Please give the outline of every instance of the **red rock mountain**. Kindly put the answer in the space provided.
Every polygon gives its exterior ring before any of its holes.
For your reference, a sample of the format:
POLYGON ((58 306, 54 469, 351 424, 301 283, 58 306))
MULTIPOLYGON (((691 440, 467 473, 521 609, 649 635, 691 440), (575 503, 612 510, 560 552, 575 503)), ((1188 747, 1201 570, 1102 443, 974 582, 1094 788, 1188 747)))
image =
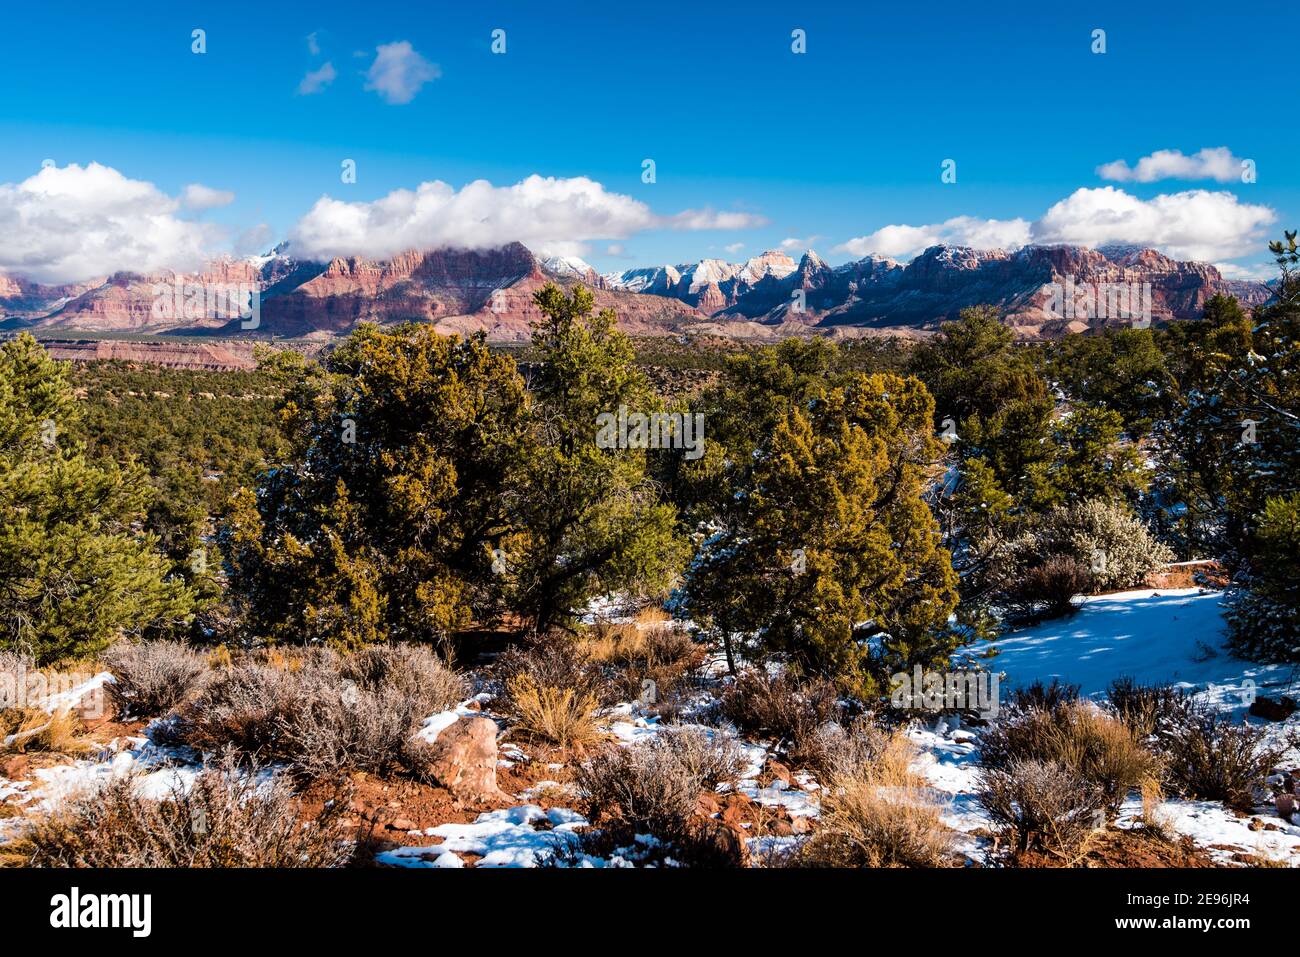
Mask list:
POLYGON ((1223 291, 1255 305, 1271 295, 1263 284, 1226 281, 1212 265, 1175 261, 1153 250, 1122 247, 1027 246, 1015 252, 934 246, 906 265, 873 256, 832 268, 810 250, 797 263, 783 252, 772 250, 738 265, 711 258, 693 264, 644 268, 601 276, 575 257, 540 260, 519 242, 496 249, 408 252, 385 261, 341 257, 326 263, 294 260, 282 245, 265 257, 216 260, 199 276, 121 274, 73 286, 44 286, 0 275, 0 328, 127 333, 185 332, 225 337, 334 337, 362 322, 424 321, 446 332, 485 331, 494 341, 524 341, 538 316, 531 295, 549 281, 569 287, 581 282, 592 288, 599 308, 614 308, 627 332, 644 335, 697 331, 748 337, 769 337, 815 329, 850 336, 878 330, 928 330, 973 304, 993 303, 1022 337, 1051 336, 1117 322, 1087 291, 1103 284, 1138 284, 1149 299, 1153 323, 1199 317, 1206 298, 1223 291), (158 312, 158 296, 190 287, 256 289, 261 293, 257 329, 227 310, 158 312))

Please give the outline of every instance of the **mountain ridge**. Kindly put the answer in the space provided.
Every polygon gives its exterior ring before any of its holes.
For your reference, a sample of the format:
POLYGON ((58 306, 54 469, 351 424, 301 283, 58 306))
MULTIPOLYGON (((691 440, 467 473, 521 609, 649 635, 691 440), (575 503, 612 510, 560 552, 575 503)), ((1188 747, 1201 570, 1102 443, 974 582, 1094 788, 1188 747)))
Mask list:
POLYGON ((591 287, 599 308, 614 308, 624 329, 635 334, 715 333, 748 338, 817 332, 845 335, 928 332, 973 304, 992 303, 1021 338, 1049 337, 1133 321, 1108 306, 1106 296, 1131 291, 1144 319, 1158 324, 1198 317, 1210 295, 1232 294, 1253 306, 1269 299, 1266 284, 1225 279, 1214 265, 1173 259, 1153 249, 1134 246, 1029 245, 1012 251, 943 244, 930 247, 907 264, 874 255, 832 267, 810 249, 796 261, 782 250, 769 250, 738 264, 710 257, 693 263, 639 267, 601 275, 577 256, 540 258, 520 242, 483 250, 445 249, 405 252, 386 260, 339 256, 327 262, 296 259, 284 242, 263 256, 215 259, 198 275, 121 273, 84 283, 51 287, 0 274, 0 327, 73 332, 184 333, 321 338, 344 334, 360 322, 427 321, 447 332, 483 332, 495 340, 522 341, 539 316, 531 295, 548 282, 591 287), (164 288, 174 288, 177 303, 194 287, 258 291, 260 307, 256 321, 233 312, 178 310, 161 316, 156 304, 164 288))

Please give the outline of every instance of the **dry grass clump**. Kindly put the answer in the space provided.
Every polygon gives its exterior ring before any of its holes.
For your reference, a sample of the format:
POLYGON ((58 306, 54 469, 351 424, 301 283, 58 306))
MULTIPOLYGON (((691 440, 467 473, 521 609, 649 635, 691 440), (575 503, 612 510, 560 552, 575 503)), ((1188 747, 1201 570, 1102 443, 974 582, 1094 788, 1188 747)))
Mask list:
POLYGON ((515 723, 512 728, 523 736, 567 748, 580 748, 598 741, 603 735, 596 714, 601 702, 593 693, 578 689, 538 683, 530 674, 521 673, 507 679, 506 686, 515 723))
POLYGON ((195 688, 207 670, 206 658, 182 643, 165 641, 122 642, 112 645, 104 655, 105 664, 115 679, 105 687, 119 714, 153 718, 172 710, 195 688))
POLYGON ((93 748, 93 744, 83 737, 84 727, 79 717, 68 706, 51 708, 50 693, 77 683, 85 677, 72 674, 59 675, 54 669, 37 669, 33 657, 13 651, 0 650, 0 753, 44 752, 79 755, 93 748))
POLYGON ((1002 766, 983 769, 979 800, 994 821, 1004 829, 1014 853, 1021 854, 1033 850, 1056 856, 1071 864, 1077 861, 1083 852, 1088 838, 1104 821, 1105 796, 1102 789, 1063 763, 1035 758, 1014 758, 1002 766))
POLYGON ((785 674, 772 675, 762 671, 749 670, 741 673, 723 695, 720 704, 720 716, 747 734, 775 738, 792 763, 820 770, 829 764, 823 727, 840 722, 843 714, 834 685, 824 681, 812 681, 801 684, 785 674))
POLYGON ((940 867, 950 863, 953 833, 940 820, 942 805, 922 778, 911 769, 918 750, 900 730, 891 734, 859 721, 853 733, 845 736, 845 747, 834 762, 823 797, 820 826, 789 860, 790 865, 808 867, 940 867))
POLYGON ((84 728, 79 718, 67 708, 50 713, 41 708, 26 707, 0 709, 0 752, 22 753, 41 752, 76 755, 87 753, 95 746, 84 737, 84 728))
POLYGON ((1052 710, 1032 709, 993 726, 984 734, 981 744, 981 764, 988 769, 1007 769, 1018 762, 1032 761, 1053 762, 1062 766, 1080 779, 1099 789, 1108 808, 1115 810, 1131 790, 1140 789, 1159 779, 1160 767, 1157 758, 1144 747, 1130 728, 1087 702, 1073 701, 1052 710))
POLYGON ((178 787, 163 801, 141 798, 137 775, 123 775, 100 789, 65 802, 57 811, 34 820, 17 840, 6 848, 7 863, 41 867, 339 867, 352 861, 356 848, 339 822, 348 802, 345 796, 338 796, 314 822, 302 822, 299 805, 286 781, 261 777, 240 768, 231 755, 201 772, 188 790, 178 787))
POLYGON ((580 641, 585 659, 604 670, 614 697, 622 701, 643 698, 648 687, 654 690, 650 706, 660 709, 671 706, 687 688, 707 659, 707 650, 688 634, 656 620, 646 623, 597 623, 580 641))
POLYGON ((567 636, 556 634, 536 638, 526 645, 508 650, 498 659, 497 670, 506 688, 500 707, 515 721, 512 730, 527 738, 569 748, 582 748, 600 739, 602 734, 596 715, 599 708, 612 700, 610 690, 582 644, 567 636))

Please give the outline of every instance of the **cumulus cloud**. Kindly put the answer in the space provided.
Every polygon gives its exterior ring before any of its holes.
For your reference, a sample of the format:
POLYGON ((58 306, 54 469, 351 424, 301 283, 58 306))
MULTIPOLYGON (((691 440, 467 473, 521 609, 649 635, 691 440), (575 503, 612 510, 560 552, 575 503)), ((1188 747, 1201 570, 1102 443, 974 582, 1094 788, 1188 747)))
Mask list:
POLYGON ((409 103, 426 83, 442 76, 438 65, 428 61, 415 50, 409 41, 399 41, 380 45, 376 49, 376 57, 366 75, 365 90, 377 92, 388 104, 398 105, 409 103))
POLYGON ((1227 191, 1193 190, 1141 199, 1115 187, 1082 188, 1052 206, 1036 221, 1021 219, 999 220, 962 216, 931 225, 894 224, 841 244, 836 250, 858 256, 876 255, 908 260, 927 248, 940 243, 986 249, 994 248, 1015 249, 1030 243, 1046 244, 1059 243, 1095 247, 1109 243, 1133 244, 1157 249, 1174 258, 1210 261, 1233 258, 1252 251, 1262 238, 1262 228, 1276 221, 1276 214, 1267 206, 1244 203, 1227 191))
POLYGON ((492 248, 517 240, 546 255, 583 255, 589 241, 625 239, 638 232, 660 228, 684 230, 731 229, 763 222, 762 218, 745 213, 718 213, 711 210, 688 210, 672 215, 657 215, 646 204, 627 195, 607 191, 602 184, 585 177, 561 178, 533 175, 514 185, 498 187, 483 179, 457 189, 442 181, 423 182, 414 190, 396 190, 372 202, 344 202, 324 195, 296 225, 290 236, 297 254, 322 259, 352 256, 381 259, 409 249, 460 248, 492 248))
POLYGON ((82 281, 120 271, 151 272, 167 269, 186 270, 202 267, 219 233, 215 227, 178 218, 183 201, 161 192, 152 183, 127 178, 115 169, 92 162, 88 165, 49 166, 20 183, 0 184, 0 271, 47 283, 82 281))
POLYGON ((1225 191, 1190 190, 1143 200, 1114 187, 1082 188, 1052 206, 1032 227, 1034 242, 1079 244, 1094 247, 1107 243, 1130 243, 1155 248, 1175 258, 1209 261, 1239 257, 1251 251, 1262 238, 1262 228, 1276 221, 1276 214, 1267 206, 1243 203, 1233 194, 1225 191))
POLYGON ((195 210, 203 210, 231 205, 235 198, 235 194, 230 191, 219 190, 195 183, 186 186, 182 194, 182 202, 187 208, 195 210))
POLYGON ((336 79, 337 74, 332 62, 326 62, 319 69, 307 72, 299 84, 297 89, 298 95, 312 95, 320 92, 336 79))
POLYGON ((1148 183, 1166 179, 1200 180, 1211 179, 1223 183, 1241 181, 1244 160, 1235 157, 1227 147, 1203 149, 1189 157, 1178 150, 1160 150, 1139 159, 1135 167, 1131 167, 1122 159, 1098 166, 1096 173, 1104 179, 1122 182, 1148 183))
POLYGON ((977 248, 1019 248, 1030 241, 1030 223, 1022 219, 1003 220, 983 219, 967 216, 958 216, 937 224, 917 226, 898 224, 883 227, 868 235, 851 239, 837 247, 835 251, 860 256, 873 255, 899 259, 910 259, 928 247, 942 243, 971 246, 977 248))

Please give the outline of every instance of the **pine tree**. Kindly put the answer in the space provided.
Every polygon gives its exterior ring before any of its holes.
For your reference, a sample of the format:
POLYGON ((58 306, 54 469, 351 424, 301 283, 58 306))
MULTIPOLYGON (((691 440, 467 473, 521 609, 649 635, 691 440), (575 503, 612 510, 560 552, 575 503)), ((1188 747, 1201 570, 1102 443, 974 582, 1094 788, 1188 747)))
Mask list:
POLYGON ((138 532, 153 493, 140 469, 89 461, 77 436, 79 409, 62 370, 30 335, 24 334, 0 347, 0 647, 31 653, 40 664, 97 653, 117 638, 180 627, 198 607, 193 591, 170 573, 170 562, 158 551, 156 537, 138 532))

